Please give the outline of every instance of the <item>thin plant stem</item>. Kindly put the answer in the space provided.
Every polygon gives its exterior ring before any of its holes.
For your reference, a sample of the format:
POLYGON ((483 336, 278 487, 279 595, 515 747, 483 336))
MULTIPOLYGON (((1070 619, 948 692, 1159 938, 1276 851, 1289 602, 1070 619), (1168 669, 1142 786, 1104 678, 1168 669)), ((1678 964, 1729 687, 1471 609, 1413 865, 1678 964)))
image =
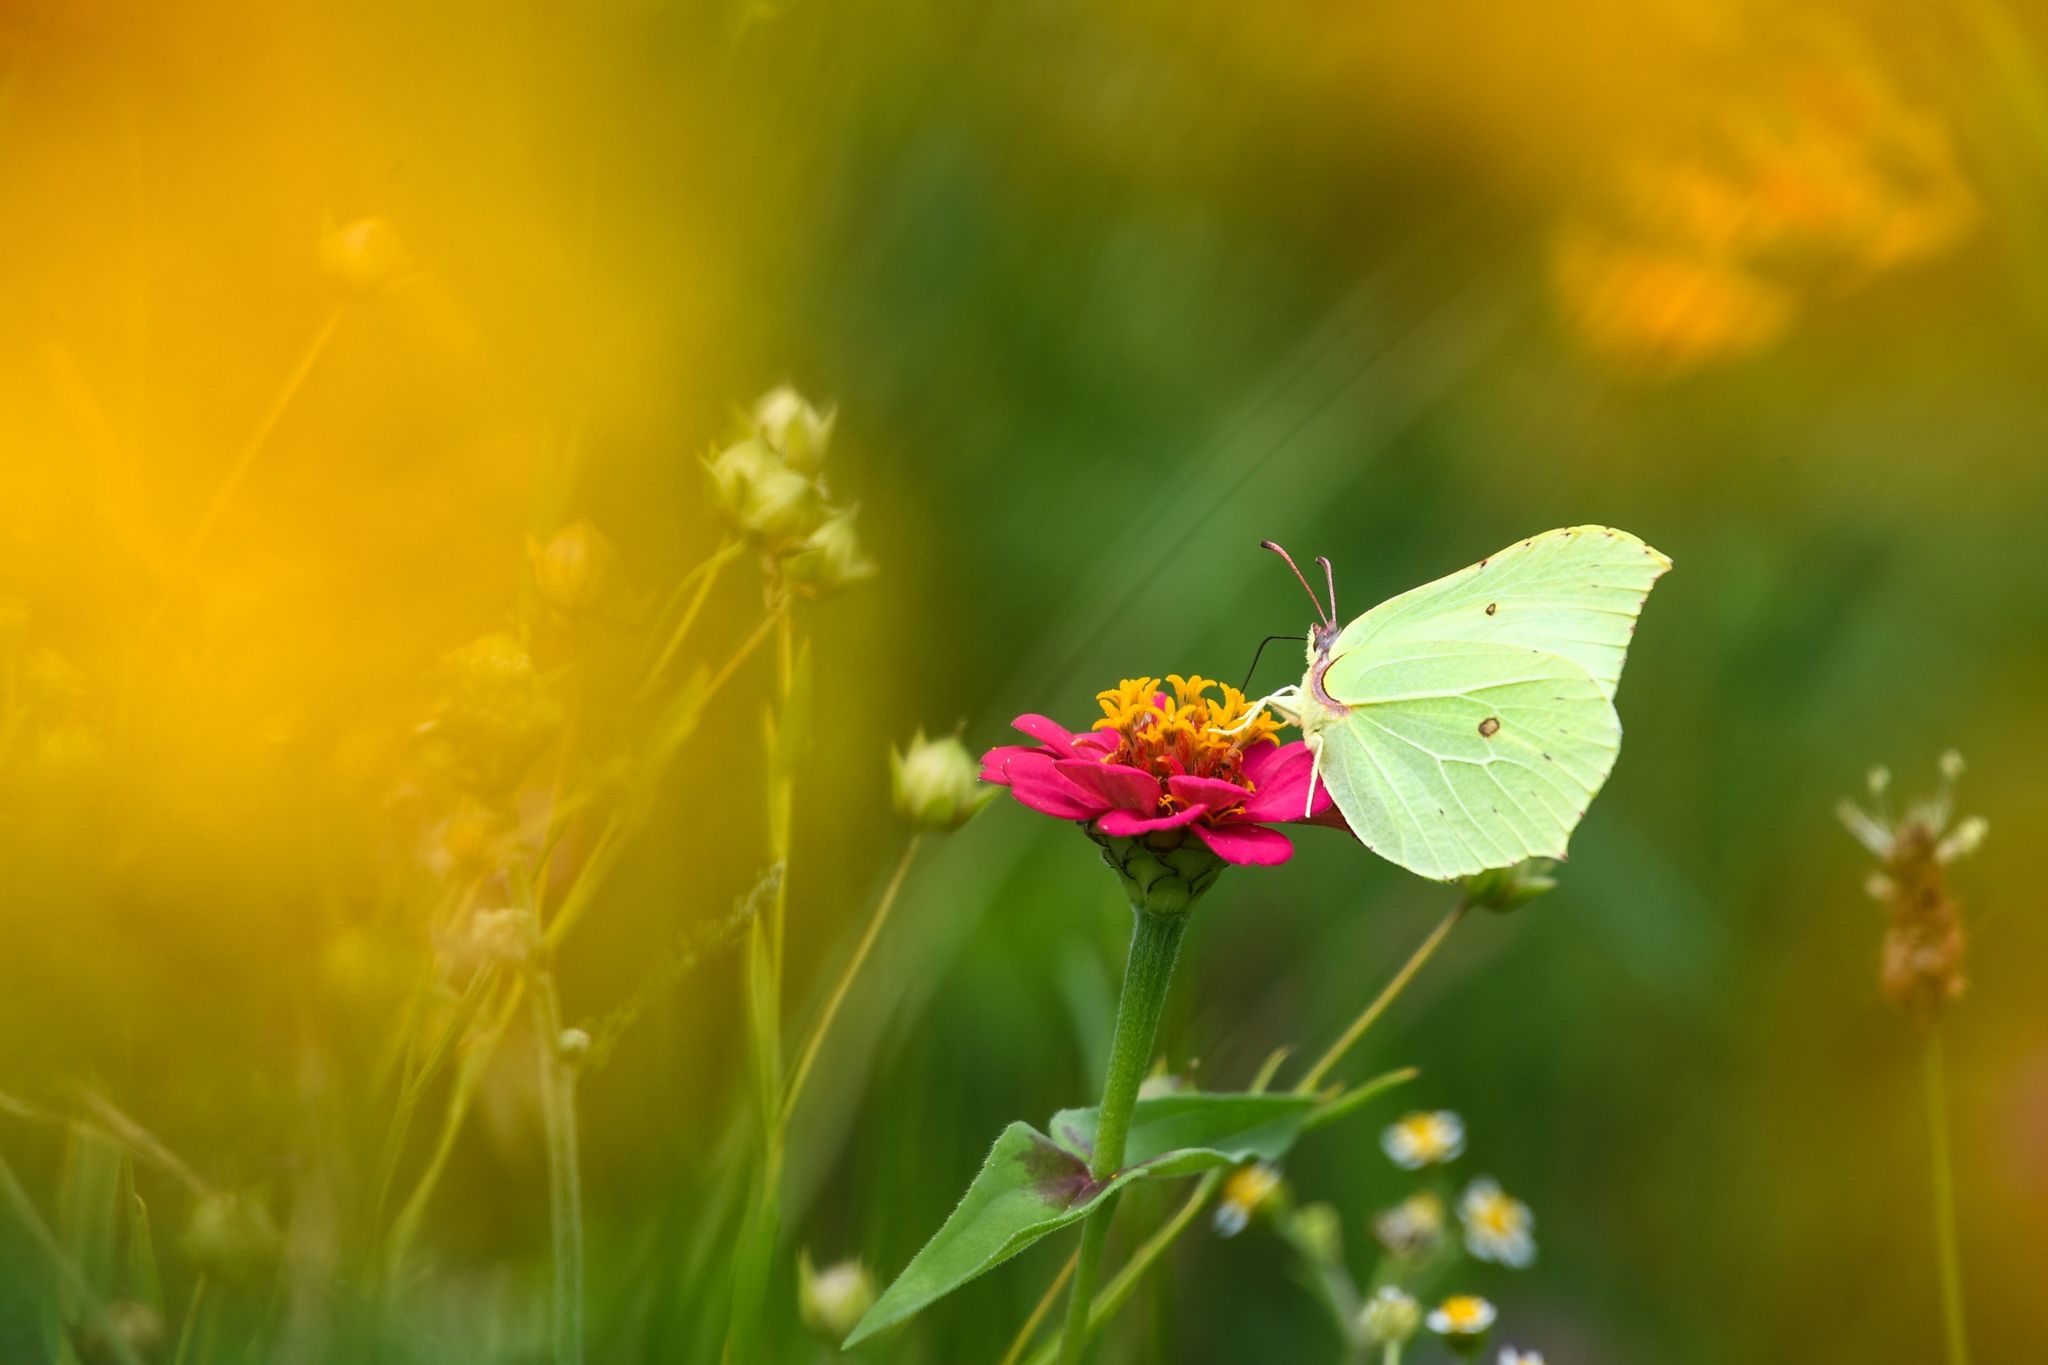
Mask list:
POLYGON ((235 461, 188 538, 180 560, 180 567, 188 567, 195 561, 241 487, 283 415, 295 399, 338 329, 346 305, 336 305, 322 322, 281 387, 238 452, 235 461))
MULTIPOLYGON (((1112 1040, 1111 1052, 1089 1172, 1096 1181, 1108 1180, 1121 1166, 1137 1094, 1151 1060, 1158 1027, 1187 920, 1187 913, 1155 914, 1138 908, 1112 1040)), ((1085 1219, 1060 1352, 1061 1365, 1079 1365, 1089 1335, 1097 1272, 1118 1197, 1107 1198, 1085 1219)))
POLYGON ((425 1168, 387 1233, 385 1259, 386 1273, 394 1276, 403 1262, 424 1216, 425 1208, 449 1162, 486 1067, 523 994, 524 981, 516 976, 510 983, 496 1018, 472 1037, 453 1082, 436 1143, 425 1168))
POLYGON ((84 1307, 105 1338, 110 1351, 124 1365, 144 1365, 142 1358, 110 1320, 104 1303, 78 1268, 64 1252, 58 1240, 38 1213, 31 1198, 19 1182, 11 1165, 0 1157, 0 1189, 34 1239, 49 1257, 59 1276, 84 1307))
POLYGON ((654 691, 692 629, 722 569, 740 550, 740 544, 728 542, 691 570, 677 586, 677 595, 694 581, 696 586, 688 604, 669 633, 661 650, 646 672, 637 696, 643 699, 654 691))
POLYGON ((851 987, 875 944, 899 894, 921 842, 920 835, 913 834, 882 893, 859 942, 843 969, 818 1019, 801 1049, 787 1085, 779 1121, 786 1130, 818 1053, 851 987))
MULTIPOLYGON (((644 814, 640 807, 616 811, 599 835, 573 885, 552 918, 548 919, 543 933, 548 950, 556 948, 588 908, 622 852, 625 841, 637 827, 644 814)), ((703 686, 695 703, 699 714, 761 644, 780 615, 771 612, 754 629, 703 686)))
POLYGON ((1041 1323, 1045 1320, 1075 1270, 1080 1255, 1077 1250, 1070 1254, 1029 1315, 1012 1340, 998 1365, 1017 1365, 1041 1323))
POLYGON ((762 626, 775 625, 777 638, 776 689, 769 720, 767 754, 767 826, 771 861, 782 867, 765 914, 749 921, 744 971, 749 1036, 762 1141, 755 1200, 746 1217, 736 1253, 732 1295, 723 1358, 732 1365, 745 1365, 756 1357, 769 1272, 780 1223, 779 1199, 784 1160, 785 1085, 780 1035, 783 946, 794 802, 792 760, 798 717, 794 715, 797 655, 792 614, 786 597, 778 599, 762 626))
POLYGON ((1434 954, 1451 931, 1470 909, 1470 903, 1461 899, 1442 919, 1395 976, 1293 1088, 1297 1094, 1310 1094, 1316 1091, 1325 1077, 1399 996, 1413 978, 1434 954))
POLYGON ((1929 1027, 1924 1048, 1925 1070, 1935 1222, 1935 1240, 1943 1308, 1948 1365, 1967 1365, 1969 1360, 1959 1254, 1954 1182, 1943 1057, 1939 1027, 1929 1027))
POLYGON ((189 1355, 203 1303, 203 1298, 207 1285, 207 1277, 203 1271, 195 1279, 193 1290, 188 1303, 172 1365, 185 1365, 189 1355))
POLYGON ((551 971, 535 972, 532 997, 539 1052, 542 1103, 549 1168, 551 1244, 553 1260, 553 1344, 555 1365, 581 1365, 584 1349, 584 1255, 577 1119, 575 1109, 575 1063, 562 1054, 562 1027, 559 997, 551 971))

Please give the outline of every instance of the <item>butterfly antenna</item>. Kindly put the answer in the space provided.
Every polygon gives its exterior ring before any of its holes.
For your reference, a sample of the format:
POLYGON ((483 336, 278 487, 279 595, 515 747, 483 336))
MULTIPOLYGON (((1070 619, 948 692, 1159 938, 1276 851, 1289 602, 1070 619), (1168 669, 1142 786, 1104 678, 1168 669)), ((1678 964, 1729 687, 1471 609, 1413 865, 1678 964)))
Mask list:
POLYGON ((1316 562, 1322 566, 1325 572, 1328 595, 1330 616, 1332 621, 1336 620, 1337 608, 1337 602, 1334 583, 1334 573, 1330 560, 1324 556, 1318 556, 1316 562))
POLYGON ((1275 542, 1268 540, 1260 541, 1260 547, 1275 553, 1283 559, 1306 591, 1315 605, 1319 618, 1327 624, 1334 624, 1334 617, 1325 612, 1321 601, 1288 552, 1275 542))

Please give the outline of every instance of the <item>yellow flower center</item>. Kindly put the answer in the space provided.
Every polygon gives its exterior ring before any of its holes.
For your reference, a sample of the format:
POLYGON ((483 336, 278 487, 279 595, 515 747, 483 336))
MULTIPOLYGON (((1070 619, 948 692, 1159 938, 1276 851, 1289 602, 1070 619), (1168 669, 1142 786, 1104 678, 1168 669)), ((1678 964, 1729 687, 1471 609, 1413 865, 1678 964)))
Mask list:
POLYGON ((1248 1213, 1258 1209, 1279 1185, 1279 1175, 1274 1169, 1261 1163, 1244 1167, 1234 1174, 1225 1186, 1224 1201, 1240 1208, 1248 1213))
POLYGON ((1442 1313, 1454 1332, 1467 1333, 1477 1330, 1485 1321, 1487 1305, 1483 1299, 1472 1295, 1460 1295, 1446 1299, 1441 1306, 1442 1313))
POLYGON ((1116 733, 1119 748, 1105 760, 1137 767, 1161 777, 1183 774, 1241 782, 1242 755, 1257 742, 1277 742, 1280 723, 1260 708, 1255 712, 1239 689, 1196 675, 1169 675, 1165 681, 1172 695, 1160 691, 1160 680, 1153 678, 1124 679, 1118 687, 1097 694, 1104 715, 1092 728, 1116 733))

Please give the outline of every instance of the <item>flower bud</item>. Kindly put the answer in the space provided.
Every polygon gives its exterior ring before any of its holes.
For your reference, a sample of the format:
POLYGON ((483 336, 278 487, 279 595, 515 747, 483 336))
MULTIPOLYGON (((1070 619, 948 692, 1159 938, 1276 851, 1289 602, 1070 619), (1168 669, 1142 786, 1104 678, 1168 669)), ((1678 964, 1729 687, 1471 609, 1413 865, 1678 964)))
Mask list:
POLYGON ((587 520, 580 519, 558 531, 544 546, 529 537, 528 554, 538 595, 548 605, 572 620, 604 615, 615 603, 624 587, 623 569, 612 543, 587 520))
POLYGON ((807 1326, 829 1341, 837 1343, 851 1332, 875 1301, 876 1287, 873 1278, 859 1260, 851 1259, 829 1265, 821 1271, 813 1267, 808 1251, 800 1252, 798 1292, 800 1317, 807 1326))
POLYGON ((319 251, 322 270, 351 291, 360 294, 372 293, 412 268, 414 263, 392 223, 387 218, 372 216, 337 225, 330 219, 322 229, 319 251))
POLYGON ((1360 1316, 1360 1328, 1371 1345, 1404 1344, 1414 1336, 1421 1324, 1421 1311, 1416 1300, 1395 1285, 1385 1285, 1380 1288, 1365 1305, 1360 1316))
POLYGON ((836 419, 836 410, 828 410, 821 414, 791 386, 783 384, 763 395, 754 405, 752 419, 758 435, 794 469, 807 474, 816 474, 822 466, 836 419))
POLYGON ((751 539, 779 552, 808 537, 825 517, 823 498, 814 480, 792 468, 763 441, 750 438, 731 445, 711 461, 709 467, 719 507, 729 522, 751 539))
POLYGON ((265 1206, 253 1196, 228 1192, 212 1192, 200 1196, 187 1221, 182 1237, 182 1249, 197 1268, 231 1283, 247 1283, 257 1280, 275 1264, 282 1252, 282 1240, 265 1206))
POLYGON ((561 1030, 556 1043, 556 1052, 559 1059, 566 1064, 572 1066, 578 1065, 588 1058, 592 1045, 591 1034, 579 1027, 571 1027, 561 1030))
POLYGON ((828 596, 845 584, 871 578, 876 567, 862 555, 853 523, 854 514, 851 510, 831 513, 786 560, 783 570, 789 581, 814 597, 828 596))
POLYGON ((1461 883, 1465 904, 1505 914, 1555 888, 1557 883, 1550 874, 1556 865, 1554 859, 1532 858, 1508 868, 1492 869, 1464 878, 1461 883))
POLYGON ((959 827, 1002 793, 1000 787, 979 783, 974 758, 955 735, 929 740, 920 728, 904 753, 891 748, 890 759, 893 798, 897 811, 920 828, 946 832, 959 827))
POLYGON ((1174 843, 1180 831, 1169 831, 1166 836, 1108 836, 1090 832, 1090 837, 1101 847, 1105 863, 1123 879, 1127 896, 1135 911, 1152 914, 1177 914, 1186 912, 1197 898, 1209 888, 1226 864, 1205 846, 1196 840, 1174 843))

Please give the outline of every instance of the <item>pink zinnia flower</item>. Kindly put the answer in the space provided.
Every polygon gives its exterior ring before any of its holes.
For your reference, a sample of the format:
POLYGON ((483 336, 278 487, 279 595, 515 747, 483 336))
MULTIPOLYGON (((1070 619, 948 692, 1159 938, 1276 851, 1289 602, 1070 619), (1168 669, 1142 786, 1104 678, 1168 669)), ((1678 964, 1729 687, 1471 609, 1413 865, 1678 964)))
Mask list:
POLYGON ((1273 824, 1310 823, 1347 829, 1326 790, 1319 785, 1310 806, 1312 755, 1302 741, 1282 745, 1275 736, 1280 724, 1261 711, 1253 715, 1240 690, 1201 678, 1169 675, 1170 696, 1154 678, 1133 679, 1097 695, 1105 715, 1089 731, 1073 734, 1046 717, 1028 713, 1013 724, 1039 743, 990 749, 982 759, 982 780, 1007 785, 1020 803, 1049 816, 1084 823, 1093 835, 1114 839, 1142 837, 1155 848, 1179 843, 1191 834, 1219 858, 1236 865, 1277 865, 1292 855, 1292 842, 1273 824))

